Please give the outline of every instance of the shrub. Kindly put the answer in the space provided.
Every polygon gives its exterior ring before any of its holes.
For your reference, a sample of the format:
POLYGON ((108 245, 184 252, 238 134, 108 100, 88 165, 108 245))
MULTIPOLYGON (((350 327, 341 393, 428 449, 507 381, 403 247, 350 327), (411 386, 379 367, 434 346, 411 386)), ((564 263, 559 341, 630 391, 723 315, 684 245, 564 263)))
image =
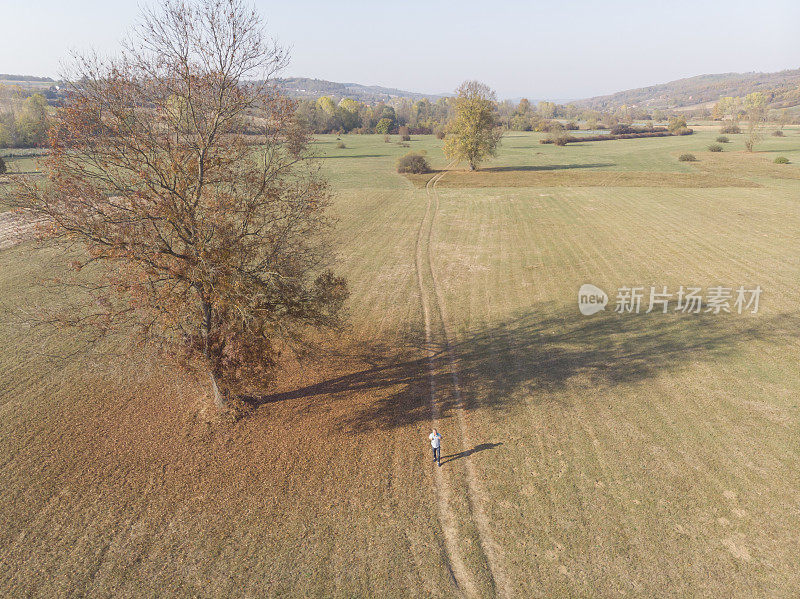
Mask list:
POLYGON ((776 137, 784 137, 784 132, 781 130, 776 130, 774 131, 773 131, 772 135, 776 137))
POLYGON ((697 159, 693 154, 689 153, 685 153, 680 155, 678 159, 679 161, 692 162, 697 161, 697 159))
POLYGON ((445 131, 442 129, 438 129, 437 131, 436 129, 435 135, 437 139, 442 140, 445 138, 445 131))
POLYGON ((708 146, 708 150, 711 152, 722 152, 723 150, 722 146, 719 144, 712 144, 708 146))
POLYGON ((1 156, 0 159, 0 175, 5 174, 7 170, 7 167, 5 162, 1 156))
POLYGON ((407 134, 403 134, 405 135, 401 135, 401 141, 407 141, 405 142, 411 141, 411 136, 407 134))
POLYGON ((397 173, 410 173, 417 174, 430 172, 430 167, 425 157, 420 154, 414 152, 410 152, 398 159, 397 166, 397 173))
POLYGON ((779 156, 774 159, 774 163, 777 164, 787 164, 790 162, 789 159, 783 156, 779 156))
POLYGON ((579 130, 579 126, 574 122, 569 122, 564 125, 565 130, 579 130))
POLYGON ((550 122, 549 129, 550 133, 548 137, 556 146, 564 146, 573 138, 566 131, 561 123, 557 121, 550 122))
POLYGON ((612 127, 610 131, 611 135, 619 135, 633 133, 632 129, 629 125, 623 124, 617 124, 612 127))
POLYGON ((727 134, 740 134, 741 130, 739 126, 735 124, 732 123, 724 125, 720 130, 720 133, 727 134))
POLYGON ((340 141, 336 144, 336 148, 339 149, 344 149, 346 148, 346 144, 345 143, 340 141))
POLYGON ((716 138, 716 141, 720 143, 729 143, 730 139, 726 136, 722 135, 716 138))
POLYGON ((688 127, 684 116, 676 116, 669 119, 668 130, 674 133, 681 134, 677 132, 688 127))

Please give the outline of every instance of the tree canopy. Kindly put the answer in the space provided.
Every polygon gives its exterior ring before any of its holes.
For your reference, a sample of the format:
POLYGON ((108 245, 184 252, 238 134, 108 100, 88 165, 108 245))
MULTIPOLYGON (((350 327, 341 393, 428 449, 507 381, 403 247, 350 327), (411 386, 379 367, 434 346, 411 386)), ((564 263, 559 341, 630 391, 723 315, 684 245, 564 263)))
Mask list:
POLYGON ((200 0, 191 4, 173 1, 145 14, 119 59, 78 57, 68 104, 59 111, 51 131, 52 152, 45 165, 46 186, 19 181, 17 204, 48 219, 54 242, 76 245, 75 275, 79 288, 87 292, 84 304, 52 316, 55 323, 82 328, 95 339, 123 330, 128 338, 153 345, 188 366, 198 366, 210 375, 214 398, 220 407, 231 393, 255 392, 273 377, 279 351, 300 345, 310 330, 337 325, 339 309, 347 294, 345 281, 333 273, 327 237, 329 190, 308 150, 309 134, 295 119, 295 103, 278 94, 266 81, 285 63, 284 52, 265 37, 260 18, 238 0, 200 0), (243 132, 257 131, 257 146, 243 132))
POLYGON ((481 162, 490 156, 494 156, 502 134, 497 118, 496 109, 496 95, 488 86, 477 81, 466 81, 459 86, 455 103, 455 113, 453 118, 447 125, 447 135, 444 145, 444 152, 448 159, 468 162, 470 170, 475 170, 481 162))
POLYGON ((745 140, 745 144, 747 151, 753 151, 757 143, 761 141, 762 135, 761 131, 763 124, 767 117, 767 98, 762 92, 754 92, 747 95, 743 101, 743 107, 748 121, 747 136, 745 140))
POLYGON ((9 94, 3 93, 0 89, 0 147, 33 147, 46 145, 47 139, 47 132, 50 121, 48 111, 47 101, 44 96, 38 93, 19 99, 15 93, 9 94))

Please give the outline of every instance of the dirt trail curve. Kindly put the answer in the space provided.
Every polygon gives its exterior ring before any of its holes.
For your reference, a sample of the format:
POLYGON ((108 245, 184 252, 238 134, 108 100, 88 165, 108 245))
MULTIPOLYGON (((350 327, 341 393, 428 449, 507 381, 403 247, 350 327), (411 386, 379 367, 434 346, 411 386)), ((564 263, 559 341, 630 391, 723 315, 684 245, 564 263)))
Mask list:
MULTIPOLYGON (((462 450, 467 449, 470 443, 463 407, 455 354, 447 323, 445 305, 434 266, 431 246, 439 204, 439 198, 436 185, 448 170, 444 170, 431 178, 426 185, 427 204, 425 214, 420 224, 415 251, 416 272, 423 314, 428 355, 431 414, 432 425, 436 428, 440 415, 436 398, 434 354, 437 345, 444 348, 447 354, 462 450), (435 338, 434 329, 438 329, 439 339, 435 338)), ((438 512, 445 538, 448 566, 456 584, 469 597, 479 596, 475 577, 466 565, 461 550, 464 545, 456 516, 450 506, 454 491, 446 473, 436 467, 435 474, 438 512)), ((501 597, 511 597, 511 585, 502 566, 502 550, 492 537, 489 520, 483 508, 485 497, 470 457, 465 457, 465 467, 469 505, 482 552, 490 571, 494 593, 501 597)))

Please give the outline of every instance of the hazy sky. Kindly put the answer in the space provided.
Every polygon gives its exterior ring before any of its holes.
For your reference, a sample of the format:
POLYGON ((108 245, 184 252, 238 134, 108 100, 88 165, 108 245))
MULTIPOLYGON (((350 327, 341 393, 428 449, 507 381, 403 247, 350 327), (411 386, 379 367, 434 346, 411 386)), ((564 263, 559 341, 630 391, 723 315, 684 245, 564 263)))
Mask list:
MULTIPOLYGON (((451 92, 463 79, 480 79, 496 89, 501 98, 525 96, 537 99, 579 98, 653 84, 699 74, 738 71, 771 71, 800 67, 800 0, 696 1, 599 0, 442 2, 413 0, 386 2, 283 0, 255 0, 255 4, 266 19, 269 31, 284 45, 291 47, 292 62, 284 74, 387 86, 430 93, 451 92)), ((70 48, 112 51, 138 13, 137 3, 124 0, 0 0, 0 72, 56 76, 70 48)))

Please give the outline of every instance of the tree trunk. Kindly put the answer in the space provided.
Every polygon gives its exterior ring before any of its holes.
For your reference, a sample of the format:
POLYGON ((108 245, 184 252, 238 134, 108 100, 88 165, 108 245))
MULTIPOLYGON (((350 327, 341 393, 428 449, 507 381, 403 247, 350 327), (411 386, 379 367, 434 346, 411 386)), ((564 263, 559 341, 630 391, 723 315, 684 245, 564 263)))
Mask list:
POLYGON ((211 384, 213 392, 213 398, 215 407, 219 410, 223 410, 226 406, 227 402, 227 398, 224 392, 221 390, 217 381, 217 378, 213 372, 211 372, 210 375, 211 384))
POLYGON ((218 410, 224 409, 227 402, 227 396, 220 388, 214 366, 211 358, 210 345, 210 340, 212 321, 212 314, 210 302, 203 300, 202 305, 204 316, 204 355, 209 364, 209 373, 213 395, 214 404, 218 410))

